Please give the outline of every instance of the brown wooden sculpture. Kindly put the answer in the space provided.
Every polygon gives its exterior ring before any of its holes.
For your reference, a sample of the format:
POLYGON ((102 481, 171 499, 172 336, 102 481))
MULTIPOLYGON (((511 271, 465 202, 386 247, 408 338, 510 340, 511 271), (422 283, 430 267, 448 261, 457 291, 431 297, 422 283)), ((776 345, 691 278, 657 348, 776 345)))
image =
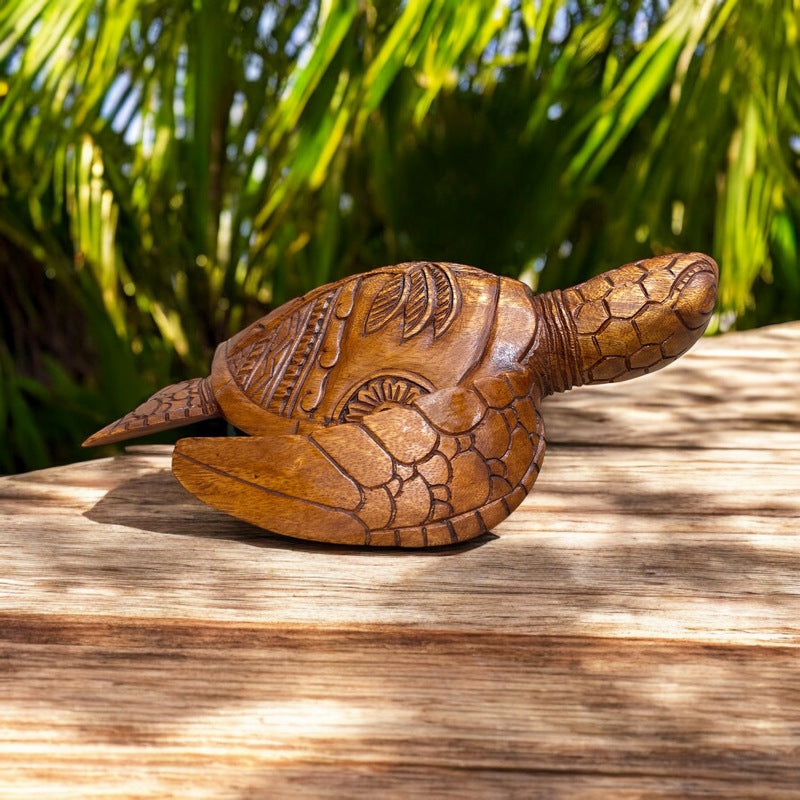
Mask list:
POLYGON ((713 259, 694 253, 659 257, 623 266, 566 290, 534 295, 523 283, 457 264, 419 262, 383 268, 321 287, 278 308, 218 347, 209 377, 188 380, 162 389, 132 412, 87 439, 85 446, 105 444, 220 415, 250 436, 225 438, 187 438, 176 443, 172 471, 187 489, 209 505, 260 526, 290 536, 338 543, 421 547, 462 542, 493 528, 521 503, 538 475, 546 444, 540 406, 543 396, 584 384, 623 380, 656 370, 682 355, 703 333, 714 307, 718 273, 713 259))

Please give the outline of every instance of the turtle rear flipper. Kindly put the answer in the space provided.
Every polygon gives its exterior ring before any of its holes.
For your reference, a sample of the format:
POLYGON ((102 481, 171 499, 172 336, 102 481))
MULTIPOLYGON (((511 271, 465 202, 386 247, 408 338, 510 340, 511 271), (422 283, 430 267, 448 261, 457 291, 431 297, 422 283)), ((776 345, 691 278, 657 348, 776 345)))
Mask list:
POLYGON ((84 447, 103 445, 142 436, 204 420, 221 416, 221 411, 216 401, 206 378, 195 378, 167 386, 157 392, 134 410, 92 435, 83 442, 84 447))
POLYGON ((368 414, 362 420, 292 435, 185 439, 177 443, 173 458, 173 472, 187 489, 209 505, 247 521, 285 535, 341 544, 418 547, 450 544, 474 538, 498 524, 523 500, 536 478, 544 452, 543 426, 536 405, 525 386, 496 377, 477 382, 472 388, 450 387, 417 399, 413 404, 368 414))

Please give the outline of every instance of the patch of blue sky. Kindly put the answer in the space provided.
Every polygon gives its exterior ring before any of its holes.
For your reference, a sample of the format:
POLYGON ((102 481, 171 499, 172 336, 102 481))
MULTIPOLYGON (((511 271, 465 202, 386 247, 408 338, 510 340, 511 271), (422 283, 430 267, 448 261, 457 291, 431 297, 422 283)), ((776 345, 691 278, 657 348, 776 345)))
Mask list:
POLYGON ((277 21, 277 14, 274 4, 269 4, 264 7, 258 21, 258 35, 264 40, 270 37, 277 21))

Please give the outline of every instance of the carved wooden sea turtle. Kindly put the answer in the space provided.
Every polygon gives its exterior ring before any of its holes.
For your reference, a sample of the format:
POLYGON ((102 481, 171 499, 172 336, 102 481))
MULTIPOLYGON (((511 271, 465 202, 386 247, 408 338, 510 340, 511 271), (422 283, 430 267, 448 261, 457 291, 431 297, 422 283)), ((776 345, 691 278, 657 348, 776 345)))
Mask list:
POLYGON ((182 439, 175 446, 172 469, 180 482, 205 503, 247 521, 289 536, 337 543, 421 547, 466 541, 494 527, 521 503, 538 475, 546 444, 540 407, 543 396, 584 384, 623 380, 654 371, 682 355, 703 333, 714 307, 718 275, 716 263, 706 255, 694 253, 651 258, 614 269, 570 289, 534 295, 523 283, 462 265, 420 262, 382 268, 323 286, 272 311, 218 347, 209 377, 192 379, 162 389, 135 410, 91 436, 85 446, 105 444, 220 415, 250 436, 182 439))

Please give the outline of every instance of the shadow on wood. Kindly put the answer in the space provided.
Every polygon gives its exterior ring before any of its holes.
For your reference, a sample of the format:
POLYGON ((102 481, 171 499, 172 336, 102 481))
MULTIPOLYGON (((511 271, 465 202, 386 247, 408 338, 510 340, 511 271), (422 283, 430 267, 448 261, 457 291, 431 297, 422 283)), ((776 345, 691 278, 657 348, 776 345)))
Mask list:
MULTIPOLYGON (((366 550, 363 545, 336 545, 284 536, 244 522, 211 508, 198 500, 181 486, 169 469, 165 468, 127 479, 109 491, 83 515, 88 519, 99 524, 122 525, 136 531, 218 539, 227 539, 262 548, 289 548, 293 550, 324 551, 357 553, 366 550)), ((410 549, 410 552, 455 555, 485 544, 497 538, 493 533, 487 533, 472 540, 451 546, 410 549)), ((397 556, 410 548, 389 549, 384 552, 397 556)))

